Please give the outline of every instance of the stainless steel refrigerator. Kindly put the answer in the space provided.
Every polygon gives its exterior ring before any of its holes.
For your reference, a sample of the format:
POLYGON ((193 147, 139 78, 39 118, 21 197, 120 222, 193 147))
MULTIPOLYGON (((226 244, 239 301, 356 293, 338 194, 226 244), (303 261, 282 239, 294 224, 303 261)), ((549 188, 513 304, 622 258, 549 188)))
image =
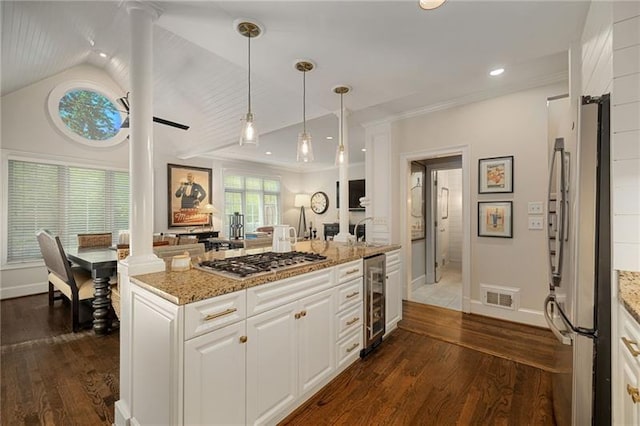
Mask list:
POLYGON ((549 293, 544 302, 544 314, 549 327, 566 349, 558 351, 561 366, 553 378, 553 397, 556 420, 559 425, 606 425, 611 424, 611 283, 610 204, 610 103, 608 94, 598 97, 583 97, 578 117, 579 124, 577 137, 573 142, 569 136, 554 138, 551 156, 547 212, 549 267, 549 293))

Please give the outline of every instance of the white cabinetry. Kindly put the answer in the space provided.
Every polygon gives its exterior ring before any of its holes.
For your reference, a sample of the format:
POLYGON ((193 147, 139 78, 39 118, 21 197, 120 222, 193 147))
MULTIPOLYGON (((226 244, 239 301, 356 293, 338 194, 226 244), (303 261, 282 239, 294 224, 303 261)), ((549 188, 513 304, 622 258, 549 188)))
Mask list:
POLYGON ((402 306, 401 259, 400 250, 397 250, 386 253, 386 286, 385 290, 386 294, 385 315, 385 335, 392 331, 396 328, 398 323, 402 318, 402 306))
POLYGON ((336 369, 338 373, 354 362, 358 357, 363 345, 363 329, 364 323, 363 314, 363 262, 360 260, 348 263, 337 268, 339 287, 337 287, 336 330, 335 342, 337 364, 336 369))
POLYGON ((618 348, 619 354, 617 378, 619 379, 614 384, 614 400, 620 401, 621 405, 619 413, 614 415, 616 424, 629 425, 636 425, 640 424, 640 326, 631 316, 622 305, 619 307, 619 337, 618 348))

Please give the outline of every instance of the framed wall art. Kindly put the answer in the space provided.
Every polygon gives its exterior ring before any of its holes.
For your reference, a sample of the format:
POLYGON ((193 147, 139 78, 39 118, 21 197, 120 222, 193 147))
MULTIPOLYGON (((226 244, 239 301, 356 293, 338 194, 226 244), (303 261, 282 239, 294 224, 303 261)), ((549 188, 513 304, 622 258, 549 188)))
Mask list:
POLYGON ((484 237, 513 238, 513 226, 512 201, 490 201, 488 202, 478 202, 478 237, 484 237))
POLYGON ((211 204, 212 173, 212 169, 172 164, 168 164, 168 227, 190 227, 198 225, 209 225, 210 215, 203 209, 207 204, 211 204))
POLYGON ((413 161, 411 164, 410 190, 411 210, 411 239, 414 240, 424 239, 426 231, 425 219, 424 190, 424 181, 426 172, 424 165, 413 161))
POLYGON ((447 219, 449 214, 448 212, 449 200, 449 189, 445 187, 442 187, 441 190, 440 200, 441 216, 442 219, 447 219))
POLYGON ((478 172, 478 194, 497 193, 513 193, 513 176, 514 156, 505 156, 503 157, 498 157, 479 159, 478 172))

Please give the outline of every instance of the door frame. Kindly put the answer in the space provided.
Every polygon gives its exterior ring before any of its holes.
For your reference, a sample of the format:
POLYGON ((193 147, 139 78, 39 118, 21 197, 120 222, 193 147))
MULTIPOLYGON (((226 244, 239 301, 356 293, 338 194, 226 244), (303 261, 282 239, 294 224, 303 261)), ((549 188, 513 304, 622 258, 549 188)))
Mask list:
MULTIPOLYGON (((470 181, 470 145, 458 145, 444 148, 410 152, 400 154, 400 194, 402 200, 409 200, 411 161, 428 160, 428 159, 461 155, 462 175, 462 227, 463 231, 462 264, 462 312, 471 313, 471 288, 470 277, 471 257, 470 253, 471 239, 471 204, 470 181)), ((409 202, 402 202, 400 206, 400 235, 404 262, 406 266, 404 280, 403 299, 409 299, 412 291, 411 285, 412 281, 412 264, 411 251, 412 247, 411 234, 409 227, 410 219, 409 202)))

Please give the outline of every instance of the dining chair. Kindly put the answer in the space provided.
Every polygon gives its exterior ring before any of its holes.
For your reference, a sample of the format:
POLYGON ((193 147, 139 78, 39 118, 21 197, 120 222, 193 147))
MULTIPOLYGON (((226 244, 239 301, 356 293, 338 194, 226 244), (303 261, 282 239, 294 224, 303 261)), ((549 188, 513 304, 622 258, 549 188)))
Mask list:
POLYGON ((80 330, 79 312, 79 307, 80 301, 90 299, 94 297, 94 289, 91 274, 87 271, 78 267, 72 267, 67 258, 59 237, 52 235, 48 230, 39 230, 36 235, 45 264, 48 271, 49 289, 49 305, 52 306, 54 301, 66 297, 71 303, 72 328, 74 333, 80 330))
POLYGON ((96 248, 111 247, 113 239, 112 233, 89 233, 77 234, 77 248, 96 248))

